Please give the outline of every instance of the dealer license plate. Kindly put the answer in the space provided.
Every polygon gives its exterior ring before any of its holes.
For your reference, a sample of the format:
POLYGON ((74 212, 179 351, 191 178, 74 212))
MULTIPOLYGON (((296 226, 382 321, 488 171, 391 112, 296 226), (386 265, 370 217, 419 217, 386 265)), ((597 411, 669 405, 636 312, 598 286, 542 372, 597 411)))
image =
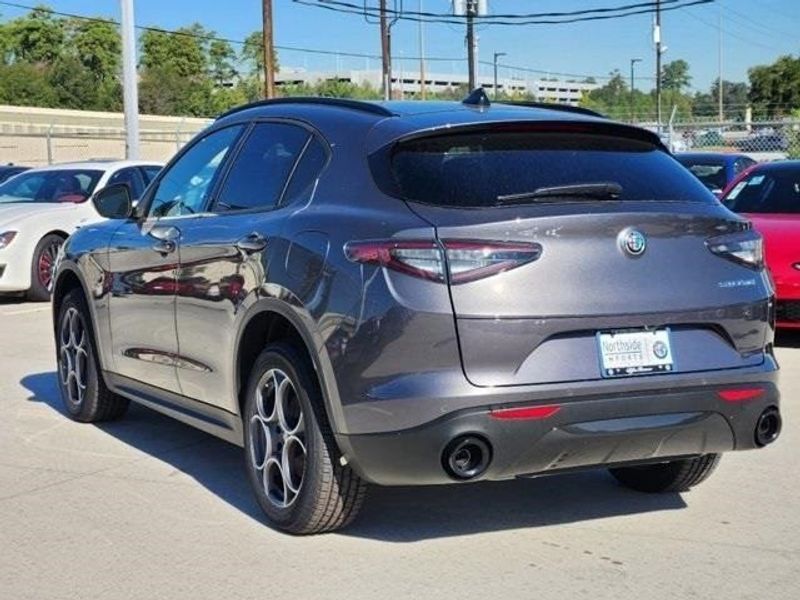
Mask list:
POLYGON ((667 328, 657 330, 650 330, 611 332, 604 332, 597 335, 601 369, 603 377, 621 377, 670 372, 674 370, 674 364, 670 340, 670 333, 667 328))

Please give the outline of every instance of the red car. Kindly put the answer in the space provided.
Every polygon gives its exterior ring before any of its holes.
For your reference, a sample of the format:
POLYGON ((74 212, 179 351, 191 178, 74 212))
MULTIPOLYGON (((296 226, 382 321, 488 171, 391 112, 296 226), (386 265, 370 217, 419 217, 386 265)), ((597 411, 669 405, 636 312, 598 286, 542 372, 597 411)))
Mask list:
POLYGON ((728 208, 749 218, 764 238, 766 263, 774 279, 777 297, 777 327, 800 329, 800 161, 781 161, 755 165, 746 171, 725 190, 722 201, 728 208))

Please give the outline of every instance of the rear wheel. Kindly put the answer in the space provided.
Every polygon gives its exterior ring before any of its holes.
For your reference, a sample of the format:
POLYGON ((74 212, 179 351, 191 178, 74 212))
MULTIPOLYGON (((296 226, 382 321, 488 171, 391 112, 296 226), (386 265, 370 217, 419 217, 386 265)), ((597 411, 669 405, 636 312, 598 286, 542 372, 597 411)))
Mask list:
POLYGON ((716 468, 720 460, 720 454, 710 454, 694 458, 677 460, 658 464, 629 467, 611 468, 610 472, 621 484, 634 490, 651 493, 678 492, 686 491, 702 482, 709 477, 716 468))
POLYGON ((64 242, 64 238, 56 234, 49 234, 40 240, 34 251, 31 269, 31 286, 28 292, 28 296, 31 301, 41 302, 50 300, 54 279, 54 269, 57 256, 60 249, 64 242))
POLYGON ((320 390, 313 370, 300 352, 289 344, 271 344, 256 359, 248 384, 244 415, 246 468, 249 480, 259 504, 271 522, 280 529, 295 534, 309 534, 335 530, 347 525, 355 518, 363 502, 367 486, 349 466, 342 466, 339 461, 340 456, 323 408, 320 390))
POLYGON ((93 422, 113 420, 124 416, 130 401, 111 392, 106 386, 99 369, 90 318, 81 290, 73 290, 66 295, 61 306, 57 323, 57 338, 56 336, 59 387, 64 405, 70 416, 75 420, 83 422, 93 422))

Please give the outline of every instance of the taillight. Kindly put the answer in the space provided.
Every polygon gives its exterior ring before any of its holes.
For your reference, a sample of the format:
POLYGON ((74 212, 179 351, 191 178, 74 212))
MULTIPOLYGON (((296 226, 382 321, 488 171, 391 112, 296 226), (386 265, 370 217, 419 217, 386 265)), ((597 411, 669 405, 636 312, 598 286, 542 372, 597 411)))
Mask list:
POLYGON ((765 394, 765 389, 758 387, 749 387, 745 388, 734 388, 717 391, 719 397, 724 401, 733 403, 749 401, 760 397, 765 394))
POLYGON ((706 245, 712 253, 737 263, 755 269, 760 269, 764 266, 763 239, 756 231, 750 230, 748 231, 720 236, 707 240, 706 245))
POLYGON ((537 243, 466 240, 443 240, 440 245, 434 241, 412 240, 382 240, 378 241, 356 241, 345 244, 345 253, 348 259, 355 262, 378 265, 413 276, 437 282, 445 282, 447 272, 451 284, 466 283, 494 275, 536 260, 541 254, 543 248, 537 243))

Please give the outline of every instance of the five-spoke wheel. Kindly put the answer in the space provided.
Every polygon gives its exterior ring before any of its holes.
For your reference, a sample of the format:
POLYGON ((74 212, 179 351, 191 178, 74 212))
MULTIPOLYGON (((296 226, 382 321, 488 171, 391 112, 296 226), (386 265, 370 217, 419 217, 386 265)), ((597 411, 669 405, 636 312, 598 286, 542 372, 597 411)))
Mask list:
POLYGON ((342 462, 327 419, 316 374, 307 355, 290 343, 274 343, 267 346, 253 362, 247 384, 243 419, 248 479, 260 506, 273 524, 283 530, 299 534, 319 533, 343 527, 354 519, 363 501, 366 485, 350 467, 342 462))
POLYGON ((265 495, 277 507, 286 508, 296 500, 303 483, 307 453, 305 442, 305 426, 303 410, 291 380, 282 370, 275 368, 264 373, 256 389, 256 410, 250 420, 250 434, 251 438, 250 457, 254 469, 260 473, 265 495))
POLYGON ((62 318, 59 328, 59 370, 67 401, 77 407, 82 404, 86 393, 87 384, 86 379, 88 356, 88 338, 82 316, 75 307, 69 307, 62 318))

